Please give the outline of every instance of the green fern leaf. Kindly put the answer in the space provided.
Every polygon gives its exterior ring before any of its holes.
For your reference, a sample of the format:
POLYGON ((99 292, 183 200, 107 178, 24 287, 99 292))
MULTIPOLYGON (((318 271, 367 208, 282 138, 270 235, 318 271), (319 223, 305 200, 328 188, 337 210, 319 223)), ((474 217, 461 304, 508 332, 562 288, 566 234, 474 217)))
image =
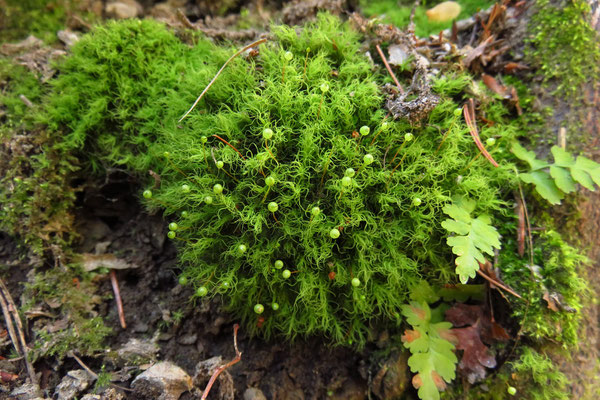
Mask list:
POLYGON ((408 361, 408 365, 415 375, 412 381, 413 385, 418 391, 419 398, 426 400, 436 400, 440 399, 439 392, 446 388, 446 384, 452 381, 455 377, 457 358, 453 351, 455 338, 451 332, 452 324, 447 322, 431 323, 431 310, 426 303, 411 302, 411 304, 402 307, 402 313, 415 330, 406 330, 402 338, 405 347, 409 349, 412 354, 408 361))
POLYGON ((442 211, 454 219, 448 219, 442 222, 442 226, 451 233, 457 234, 447 238, 447 244, 452 247, 452 252, 458 256, 455 262, 457 266, 456 271, 459 276, 461 282, 465 285, 469 278, 474 278, 479 267, 479 262, 483 263, 485 260, 484 254, 493 255, 494 248, 500 249, 499 235, 495 228, 490 225, 489 217, 485 215, 481 215, 476 218, 471 218, 471 212, 473 211, 475 203, 470 201, 463 201, 463 202, 445 206, 442 211))

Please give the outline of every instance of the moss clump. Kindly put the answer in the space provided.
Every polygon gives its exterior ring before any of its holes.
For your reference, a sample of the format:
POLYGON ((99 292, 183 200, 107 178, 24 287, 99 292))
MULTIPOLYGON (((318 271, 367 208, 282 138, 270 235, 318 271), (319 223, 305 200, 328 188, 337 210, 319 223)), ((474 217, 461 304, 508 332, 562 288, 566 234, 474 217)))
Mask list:
POLYGON ((93 274, 82 274, 76 269, 70 267, 63 270, 58 268, 36 274, 34 281, 26 285, 25 296, 28 300, 24 307, 25 311, 39 304, 52 304, 56 311, 60 311, 62 317, 68 320, 68 324, 63 328, 52 330, 52 324, 34 327, 35 339, 34 358, 53 356, 63 358, 68 351, 76 351, 82 355, 93 355, 104 350, 104 339, 110 334, 111 329, 105 326, 102 318, 97 316, 93 309, 95 304, 99 303, 100 299, 92 294, 95 292, 95 286, 92 282, 93 274))
MULTIPOLYGON (((509 238, 506 242, 506 250, 500 254, 500 267, 504 274, 505 281, 520 293, 524 294, 529 304, 522 303, 514 306, 514 316, 520 321, 522 333, 539 341, 546 340, 560 343, 565 347, 574 346, 578 344, 579 321, 581 320, 582 298, 587 293, 585 281, 581 276, 581 266, 585 259, 576 249, 568 245, 557 232, 550 230, 535 236, 534 247, 534 267, 529 267, 527 258, 519 258, 516 254, 514 241, 509 238), (552 311, 543 297, 553 294, 560 294, 562 304, 567 307, 563 310, 558 305, 559 311, 552 311)), ((514 233, 510 233, 510 237, 514 237, 514 233)))
MULTIPOLYGON (((414 1, 406 0, 396 1, 398 0, 361 0, 360 3, 364 14, 368 16, 382 16, 383 22, 393 24, 401 28, 407 27, 410 21, 410 16, 414 1)), ((453 21, 445 22, 435 22, 429 21, 425 13, 430 8, 442 1, 421 1, 415 12, 415 34, 420 37, 425 37, 431 34, 436 34, 445 29, 451 28, 453 21)), ((481 9, 485 9, 494 3, 494 1, 486 0, 463 0, 459 2, 461 7, 461 12, 457 18, 458 20, 468 18, 481 9)))
POLYGON ((4 121, 0 127, 0 228, 19 237, 37 254, 50 247, 59 258, 61 252, 71 240, 74 234, 70 212, 74 199, 74 189, 70 186, 69 178, 75 169, 76 160, 69 154, 61 151, 54 146, 55 141, 61 139, 48 134, 48 132, 34 123, 34 117, 39 111, 39 104, 42 100, 46 89, 34 74, 24 68, 4 59, 0 59, 0 103, 5 114, 4 121), (27 106, 22 97, 32 102, 33 106, 27 106))
MULTIPOLYGON (((176 122, 232 52, 201 39, 190 50, 156 22, 128 21, 108 24, 81 40, 73 49, 73 55, 62 65, 46 110, 50 127, 66 131, 63 147, 90 158, 92 170, 120 164, 146 175, 148 167, 160 175, 160 187, 149 187, 144 196, 150 208, 162 208, 172 223, 169 236, 178 241, 185 279, 197 288, 199 296, 221 294, 233 312, 244 320, 253 332, 268 336, 278 331, 290 336, 322 333, 339 342, 366 342, 370 324, 394 322, 411 286, 424 276, 436 284, 455 280, 452 253, 445 243, 446 231, 439 225, 446 217, 441 210, 455 195, 478 199, 476 211, 503 219, 506 191, 516 181, 509 166, 493 169, 479 154, 456 111, 458 90, 470 81, 464 77, 437 82, 436 89, 443 99, 421 128, 407 122, 386 120, 381 108, 384 99, 378 88, 385 76, 374 73, 368 60, 359 52, 358 35, 333 17, 323 15, 299 34, 290 27, 275 27, 276 40, 261 47, 259 57, 233 60, 187 120, 176 122)), ((506 123, 506 109, 500 103, 485 105, 486 117, 499 123, 481 130, 482 139, 495 137, 494 157, 501 161, 509 154, 503 149, 518 133, 517 125, 506 123)))
MULTIPOLYGON (((70 12, 76 11, 81 0, 58 0, 54 1, 42 0, 0 0, 0 43, 7 41, 14 41, 22 39, 29 35, 33 35, 43 40, 47 43, 53 43, 57 41, 56 33, 64 27, 70 12)), ((86 13, 83 13, 86 18, 90 16, 86 13)))
POLYGON ((575 97, 580 91, 581 86, 589 81, 590 77, 597 76, 600 69, 600 49, 598 45, 598 34, 587 20, 590 12, 590 5, 585 0, 564 1, 552 2, 548 0, 537 0, 535 6, 537 11, 533 14, 530 22, 532 37, 529 42, 532 47, 528 55, 532 60, 542 75, 545 83, 553 82, 557 84, 554 93, 562 96, 575 97))
POLYGON ((441 397, 445 400, 456 399, 483 400, 523 399, 528 400, 569 400, 567 377, 560 371, 558 367, 547 355, 537 351, 531 347, 521 346, 517 351, 518 357, 514 360, 503 365, 497 373, 487 378, 482 384, 486 386, 486 390, 468 390, 456 385, 449 391, 443 393, 441 397))

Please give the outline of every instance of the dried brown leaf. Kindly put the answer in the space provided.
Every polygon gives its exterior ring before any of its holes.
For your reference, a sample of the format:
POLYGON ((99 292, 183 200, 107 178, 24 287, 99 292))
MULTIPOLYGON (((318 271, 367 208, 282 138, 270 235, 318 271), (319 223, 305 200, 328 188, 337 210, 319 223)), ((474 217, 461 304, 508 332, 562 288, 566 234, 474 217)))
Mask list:
POLYGON ((482 74, 482 79, 484 83, 490 90, 499 95, 503 97, 507 97, 507 91, 508 91, 507 87, 499 83, 495 78, 491 76, 486 74, 482 74))

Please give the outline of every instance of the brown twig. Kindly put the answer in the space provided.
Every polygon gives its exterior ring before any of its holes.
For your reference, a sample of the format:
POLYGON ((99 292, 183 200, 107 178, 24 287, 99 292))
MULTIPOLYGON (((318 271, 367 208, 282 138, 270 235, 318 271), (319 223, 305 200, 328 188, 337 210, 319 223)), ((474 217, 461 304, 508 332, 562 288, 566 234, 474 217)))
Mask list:
POLYGON ((202 395, 201 400, 205 400, 207 397, 214 383, 220 374, 226 369, 239 362, 241 358, 242 353, 238 350, 237 339, 237 333, 239 328, 239 324, 234 324, 234 346, 236 354, 236 357, 226 364, 219 367, 215 370, 208 383, 202 395))
POLYGON ((15 304, 6 285, 0 277, 0 302, 10 337, 14 347, 19 354, 23 357, 30 380, 32 384, 37 384, 37 378, 35 374, 35 371, 28 357, 28 347, 24 336, 22 323, 15 304))
POLYGON ((211 136, 215 137, 220 140, 227 145, 237 152, 244 161, 245 159, 245 158, 241 153, 240 151, 239 151, 232 145, 227 141, 219 136, 219 135, 214 134, 211 136))
MULTIPOLYGON (((98 375, 91 370, 82 360, 71 351, 69 351, 66 355, 74 359, 94 380, 98 380, 98 375)), ((127 388, 123 387, 112 383, 110 383, 111 386, 120 390, 132 392, 134 390, 127 388)))
POLYGON ((379 45, 377 43, 376 48, 388 72, 394 81, 400 92, 403 95, 404 91, 392 70, 379 45))
POLYGON ((511 289, 484 273, 480 270, 477 270, 477 273, 489 282, 495 286, 496 286, 506 291, 516 297, 522 300, 522 296, 515 292, 511 289))
POLYGON ((125 329, 127 328, 125 318, 120 292, 118 283, 115 270, 111 268, 110 272, 110 276, 112 287, 115 297, 120 323, 122 328, 125 329))
POLYGON ((469 128, 470 133, 477 146, 480 151, 489 162, 496 167, 499 167, 498 163, 496 162, 485 148, 480 140, 476 125, 475 124, 475 117, 473 99, 471 98, 468 103, 463 106, 463 113, 466 123, 469 128))
POLYGON ((179 122, 186 118, 189 114, 196 106, 201 99, 214 83, 223 71, 228 64, 235 58, 245 51, 255 46, 257 46, 265 42, 268 39, 263 38, 252 43, 239 50, 228 59, 214 77, 209 83, 190 108, 178 121, 179 122))

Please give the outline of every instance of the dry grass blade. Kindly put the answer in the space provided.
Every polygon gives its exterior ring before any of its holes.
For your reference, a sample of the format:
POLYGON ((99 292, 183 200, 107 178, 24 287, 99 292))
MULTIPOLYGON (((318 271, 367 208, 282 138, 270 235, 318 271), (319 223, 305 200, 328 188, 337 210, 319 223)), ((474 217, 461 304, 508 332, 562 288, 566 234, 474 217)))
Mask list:
POLYGON ((379 45, 377 43, 376 47, 377 51, 383 62, 388 72, 394 81, 400 92, 400 93, 404 93, 404 91, 392 70, 388 62, 379 45))
POLYGON ((242 353, 238 350, 237 339, 237 333, 239 328, 239 324, 234 324, 234 346, 236 354, 236 357, 226 364, 219 367, 215 370, 208 383, 202 395, 201 400, 205 400, 207 397, 214 383, 220 374, 226 369, 240 361, 242 353))
POLYGON ((469 128, 470 133, 472 137, 480 151, 489 162, 496 167, 499 167, 498 163, 496 162, 485 148, 482 143, 479 136, 475 122, 475 117, 473 99, 469 99, 469 102, 463 106, 463 113, 466 123, 469 128))
POLYGON ((15 304, 9 291, 3 280, 0 277, 0 302, 10 337, 14 347, 19 354, 23 357, 31 383, 33 384, 37 384, 37 380, 35 371, 28 357, 28 347, 24 336, 22 323, 15 304))
POLYGON ((214 77, 209 83, 193 104, 189 110, 177 121, 180 122, 188 116, 191 111, 195 108, 198 103, 214 83, 229 63, 235 58, 247 50, 253 47, 264 43, 267 39, 263 38, 252 43, 248 45, 241 49, 230 57, 224 64, 214 77))

